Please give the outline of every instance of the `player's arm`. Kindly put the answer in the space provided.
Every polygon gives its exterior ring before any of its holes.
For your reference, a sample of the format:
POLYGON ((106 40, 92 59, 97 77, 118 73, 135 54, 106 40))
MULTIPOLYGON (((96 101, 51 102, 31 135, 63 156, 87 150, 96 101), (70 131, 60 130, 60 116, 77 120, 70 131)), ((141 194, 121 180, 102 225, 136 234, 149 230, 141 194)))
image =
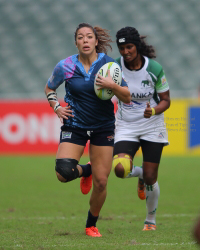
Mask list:
POLYGON ((160 100, 159 104, 155 107, 154 106, 155 112, 155 114, 160 114, 162 113, 170 107, 170 97, 169 86, 164 72, 162 68, 161 71, 158 77, 158 79, 156 85, 156 90, 160 100))
POLYGON ((149 118, 153 115, 158 115, 162 113, 167 110, 170 106, 170 98, 169 89, 168 91, 161 93, 158 94, 158 95, 160 99, 160 101, 158 105, 152 108, 148 102, 147 105, 147 106, 144 112, 144 116, 145 118, 149 118))
POLYGON ((120 86, 116 84, 114 85, 112 90, 115 96, 120 100, 125 103, 130 103, 131 99, 130 91, 129 91, 128 87, 124 86, 120 86))
POLYGON ((160 103, 155 107, 154 106, 155 112, 156 114, 160 114, 167 110, 170 106, 170 94, 169 90, 167 91, 162 93, 158 93, 158 95, 160 99, 160 103))
POLYGON ((153 115, 158 115, 162 113, 167 110, 170 106, 170 97, 169 86, 164 73, 163 69, 161 68, 157 81, 155 85, 156 91, 160 100, 160 101, 157 106, 156 106, 152 108, 148 102, 147 105, 147 106, 144 112, 144 116, 145 118, 149 118, 153 115))
MULTIPOLYGON (((99 88, 97 89, 108 88, 106 89, 111 89, 116 97, 120 100, 125 103, 129 103, 131 101, 131 97, 130 92, 127 86, 121 86, 117 84, 113 81, 111 76, 110 75, 110 70, 108 70, 108 76, 106 77, 104 77, 100 75, 98 77, 95 84, 98 85, 99 88)), ((122 81, 124 81, 123 79, 122 81)))
POLYGON ((70 106, 62 107, 59 102, 57 98, 57 94, 55 90, 48 87, 48 82, 45 86, 45 93, 47 97, 48 101, 50 105, 53 109, 54 111, 61 120, 61 122, 63 122, 62 118, 67 119, 68 119, 68 116, 74 117, 74 115, 72 115, 72 110, 69 109, 71 108, 70 106))
POLYGON ((65 81, 64 76, 62 68, 62 64, 60 61, 55 67, 51 76, 45 86, 45 90, 44 90, 48 101, 50 105, 54 110, 54 111, 60 119, 62 123, 63 122, 63 118, 66 119, 68 119, 68 115, 69 116, 73 117, 72 112, 70 109, 70 106, 62 107, 59 102, 57 98, 57 96, 56 89, 65 81))
POLYGON ((55 110, 60 108, 61 107, 58 101, 57 96, 56 89, 53 89, 48 87, 48 83, 46 83, 44 90, 45 93, 48 101, 50 105, 54 110, 55 112, 55 110))

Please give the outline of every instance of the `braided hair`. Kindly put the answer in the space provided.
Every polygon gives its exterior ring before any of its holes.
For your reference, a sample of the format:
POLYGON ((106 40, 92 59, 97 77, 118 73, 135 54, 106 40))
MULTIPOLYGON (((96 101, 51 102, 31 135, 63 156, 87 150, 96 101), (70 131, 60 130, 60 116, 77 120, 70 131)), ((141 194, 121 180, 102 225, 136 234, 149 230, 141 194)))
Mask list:
POLYGON ((145 42, 146 36, 140 36, 140 35, 136 28, 132 27, 127 27, 120 29, 116 34, 116 40, 118 47, 122 44, 132 43, 133 44, 136 46, 138 53, 149 58, 156 58, 155 50, 153 46, 151 45, 149 45, 145 42))
POLYGON ((98 41, 98 45, 96 47, 96 52, 99 53, 103 53, 107 54, 109 49, 112 51, 112 45, 111 47, 110 43, 113 42, 109 33, 109 31, 98 26, 93 27, 93 26, 87 23, 80 23, 76 29, 76 30, 74 34, 75 40, 76 42, 77 34, 78 30, 84 27, 87 27, 91 29, 95 35, 95 36, 98 41))

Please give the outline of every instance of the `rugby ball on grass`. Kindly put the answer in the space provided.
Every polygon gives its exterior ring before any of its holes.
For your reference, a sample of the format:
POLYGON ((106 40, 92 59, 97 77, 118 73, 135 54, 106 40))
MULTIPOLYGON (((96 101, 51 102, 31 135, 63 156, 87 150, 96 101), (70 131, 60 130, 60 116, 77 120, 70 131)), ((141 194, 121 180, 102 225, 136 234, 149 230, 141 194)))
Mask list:
POLYGON ((94 90, 97 96, 102 100, 107 100, 112 98, 114 94, 111 89, 102 89, 98 90, 99 86, 95 84, 96 80, 98 77, 98 75, 100 75, 104 77, 107 77, 108 75, 108 70, 110 70, 110 74, 113 80, 116 84, 121 85, 122 79, 122 74, 120 66, 116 63, 114 62, 111 62, 104 64, 99 70, 96 75, 94 83, 94 90))

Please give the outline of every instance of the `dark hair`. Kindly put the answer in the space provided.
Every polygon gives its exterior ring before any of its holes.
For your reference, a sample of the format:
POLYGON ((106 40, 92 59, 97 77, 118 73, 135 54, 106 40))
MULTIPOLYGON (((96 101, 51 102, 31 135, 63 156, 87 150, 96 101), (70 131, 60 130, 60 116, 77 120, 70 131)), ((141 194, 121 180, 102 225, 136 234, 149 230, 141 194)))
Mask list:
POLYGON ((153 46, 151 45, 149 45, 145 42, 146 36, 140 36, 139 32, 133 27, 127 27, 120 29, 116 34, 116 36, 117 40, 116 40, 118 47, 122 44, 132 43, 136 46, 138 53, 149 58, 156 58, 155 50, 153 46))
POLYGON ((108 30, 102 28, 97 26, 94 27, 87 23, 80 23, 76 29, 76 30, 74 34, 75 40, 76 42, 77 34, 78 30, 84 27, 87 27, 91 29, 95 35, 95 36, 98 41, 98 45, 96 47, 96 52, 99 53, 103 53, 107 54, 109 48, 112 52, 112 45, 111 47, 110 43, 113 42, 110 35, 108 30))

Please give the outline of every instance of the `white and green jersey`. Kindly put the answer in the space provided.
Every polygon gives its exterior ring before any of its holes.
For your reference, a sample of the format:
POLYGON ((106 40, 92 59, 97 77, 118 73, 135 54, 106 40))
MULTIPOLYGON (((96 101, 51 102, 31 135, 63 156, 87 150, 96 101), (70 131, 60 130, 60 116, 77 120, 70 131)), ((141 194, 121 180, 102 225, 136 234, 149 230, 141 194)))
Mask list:
POLYGON ((141 70, 133 71, 129 70, 125 67, 123 57, 121 57, 116 60, 121 65, 124 79, 125 79, 129 88, 131 95, 131 102, 127 104, 123 103, 119 100, 118 107, 117 119, 123 119, 129 121, 134 121, 138 119, 139 113, 143 116, 146 107, 146 103, 149 102, 151 107, 155 107, 159 102, 158 93, 166 92, 169 88, 164 72, 161 65, 157 62, 149 58, 145 57, 145 63, 141 70))
MULTIPOLYGON (((118 136, 120 136, 117 131, 119 131, 119 127, 132 130, 133 132, 137 132, 138 136, 140 136, 145 133, 150 133, 156 130, 160 133, 166 131, 164 123, 164 114, 157 115, 153 116, 148 119, 144 117, 144 112, 147 106, 147 102, 149 102, 151 107, 155 107, 160 102, 159 98, 158 93, 162 93, 169 90, 169 86, 164 73, 162 66, 157 62, 144 56, 145 61, 144 66, 139 70, 128 70, 125 66, 123 56, 115 60, 122 66, 123 77, 127 83, 129 89, 131 94, 131 102, 129 103, 118 102, 118 110, 116 116, 116 131, 118 135, 116 137, 120 140, 118 136)), ((167 142, 167 136, 163 136, 165 137, 164 141, 167 142)), ((160 141, 160 138, 157 140, 160 141)))

